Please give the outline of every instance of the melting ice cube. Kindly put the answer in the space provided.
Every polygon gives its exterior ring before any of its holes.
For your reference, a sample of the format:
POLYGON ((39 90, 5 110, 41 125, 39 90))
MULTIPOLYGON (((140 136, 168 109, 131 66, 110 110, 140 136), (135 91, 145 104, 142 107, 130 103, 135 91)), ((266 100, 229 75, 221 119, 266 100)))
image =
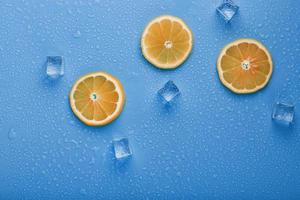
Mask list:
POLYGON ((281 124, 288 125, 288 126, 293 123, 294 117, 294 105, 290 104, 283 103, 279 102, 277 102, 274 106, 272 115, 272 119, 277 122, 281 124))
POLYGON ((48 77, 52 79, 56 79, 60 77, 61 76, 63 76, 64 72, 64 60, 62 56, 47 56, 46 67, 46 72, 48 77))
POLYGON ((159 97, 160 97, 164 104, 169 104, 173 102, 176 97, 180 94, 180 92, 178 88, 174 83, 174 82, 169 80, 158 92, 159 97))
POLYGON ((229 0, 224 0, 222 4, 216 9, 217 11, 223 18, 226 22, 229 22, 237 12, 239 8, 238 6, 233 3, 233 1, 229 0))
POLYGON ((132 155, 131 148, 130 150, 128 139, 126 138, 121 138, 123 139, 115 140, 114 139, 113 143, 115 158, 118 160, 124 160, 128 158, 132 155))

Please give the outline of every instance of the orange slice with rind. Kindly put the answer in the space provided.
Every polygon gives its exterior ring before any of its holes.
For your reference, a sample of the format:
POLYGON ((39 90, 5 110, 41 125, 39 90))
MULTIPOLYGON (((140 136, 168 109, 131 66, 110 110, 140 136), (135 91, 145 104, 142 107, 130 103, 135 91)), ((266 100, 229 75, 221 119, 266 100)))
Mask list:
POLYGON ((70 98, 70 105, 75 115, 83 122, 87 125, 92 126, 102 126, 107 124, 113 121, 119 116, 123 109, 125 101, 125 93, 123 87, 121 83, 118 79, 111 75, 107 73, 103 72, 94 72, 83 76, 75 83, 70 93, 69 100, 70 98))
POLYGON ((273 65, 271 56, 269 52, 265 46, 261 43, 254 39, 244 38, 246 39, 240 39, 230 43, 224 47, 221 51, 217 61, 217 66, 219 77, 224 86, 225 86, 232 91, 240 94, 253 93, 265 87, 269 81, 272 74, 273 69, 273 65))
POLYGON ((164 15, 156 18, 149 22, 144 31, 142 35, 141 42, 142 53, 147 60, 155 66, 162 69, 172 69, 176 68, 182 64, 186 60, 190 53, 192 49, 192 45, 193 41, 192 36, 192 32, 183 20, 177 17, 172 16, 168 15, 164 15))

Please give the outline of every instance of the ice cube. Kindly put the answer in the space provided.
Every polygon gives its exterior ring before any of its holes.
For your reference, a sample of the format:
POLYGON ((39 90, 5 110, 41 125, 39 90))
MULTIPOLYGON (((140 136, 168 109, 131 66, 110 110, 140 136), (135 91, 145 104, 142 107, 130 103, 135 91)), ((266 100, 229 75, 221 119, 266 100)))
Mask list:
POLYGON ((169 80, 158 92, 158 94, 160 98, 164 104, 169 104, 173 102, 175 98, 179 96, 180 94, 180 92, 178 88, 174 83, 173 81, 169 80))
POLYGON ((115 140, 114 139, 113 144, 114 150, 115 158, 120 161, 122 160, 126 160, 128 158, 132 155, 131 148, 130 150, 128 139, 126 138, 121 138, 123 139, 115 140))
POLYGON ((216 9, 217 11, 223 18, 226 22, 229 22, 237 12, 239 8, 237 5, 235 5, 233 1, 229 0, 224 0, 222 4, 216 9))
POLYGON ((64 60, 62 56, 47 56, 46 67, 46 72, 48 77, 52 79, 56 79, 60 77, 61 76, 63 76, 64 72, 64 60))
POLYGON ((277 102, 274 106, 272 115, 272 119, 276 122, 280 124, 283 124, 288 126, 292 124, 294 119, 294 105, 290 104, 283 103, 279 102, 277 102))

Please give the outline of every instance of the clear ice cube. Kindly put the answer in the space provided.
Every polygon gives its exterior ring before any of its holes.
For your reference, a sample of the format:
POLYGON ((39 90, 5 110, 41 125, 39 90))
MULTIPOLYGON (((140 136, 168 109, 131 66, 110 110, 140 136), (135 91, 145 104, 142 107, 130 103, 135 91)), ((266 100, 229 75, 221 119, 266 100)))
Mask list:
POLYGON ((113 144, 114 150, 115 158, 120 161, 120 160, 124 160, 128 158, 132 155, 131 148, 130 150, 128 139, 126 138, 121 138, 123 139, 115 140, 114 139, 113 144))
POLYGON ((294 105, 290 104, 283 103, 277 102, 274 106, 272 115, 272 119, 278 123, 281 124, 288 125, 288 126, 292 124, 294 119, 294 105))
POLYGON ((164 104, 169 104, 173 102, 175 98, 179 96, 180 92, 178 88, 174 83, 173 81, 169 80, 158 92, 159 97, 160 97, 164 104))
POLYGON ((217 11, 223 18, 226 22, 229 22, 237 12, 239 8, 237 5, 235 5, 233 1, 229 0, 224 0, 222 4, 216 9, 217 11))
POLYGON ((64 58, 61 56, 47 56, 46 67, 46 72, 48 77, 52 79, 56 79, 60 77, 61 76, 63 76, 64 72, 64 58))

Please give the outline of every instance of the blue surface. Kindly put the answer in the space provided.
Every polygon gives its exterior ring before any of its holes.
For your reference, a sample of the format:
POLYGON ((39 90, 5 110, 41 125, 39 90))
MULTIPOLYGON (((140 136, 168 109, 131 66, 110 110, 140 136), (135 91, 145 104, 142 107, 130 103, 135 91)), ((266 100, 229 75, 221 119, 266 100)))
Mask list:
POLYGON ((0 22, 0 181, 0 199, 174 199, 268 199, 295 200, 300 198, 300 60, 300 11, 299 2, 295 0, 279 1, 267 0, 235 1, 241 8, 230 24, 226 25, 214 9, 219 5, 219 1, 141 0, 136 1, 86 0, 50 0, 46 1, 28 0, 3 0, 0 6, 1 17, 0 22), (274 73, 267 87, 260 92, 250 95, 235 95, 222 86, 218 78, 215 63, 220 50, 225 44, 241 37, 255 38, 263 42, 270 50, 274 63, 274 73), (87 127, 74 116, 69 106, 68 94, 74 82, 81 76, 91 71, 106 71, 118 77, 126 89, 127 101, 123 113, 114 123, 101 128, 87 127), (158 70, 145 61, 140 51, 140 36, 147 22, 160 14, 171 14, 183 18, 194 33, 194 46, 191 56, 180 68, 172 71, 158 70), (278 126, 271 121, 272 106, 278 99, 295 103, 295 125, 289 129, 278 126), (66 64, 65 74, 56 84, 45 80, 45 63, 47 55, 64 55, 66 64), (127 136, 134 155, 128 164, 121 168, 116 167, 113 158, 112 140, 127 136), (182 94, 172 109, 165 109, 155 94, 169 78, 175 81, 182 94))

